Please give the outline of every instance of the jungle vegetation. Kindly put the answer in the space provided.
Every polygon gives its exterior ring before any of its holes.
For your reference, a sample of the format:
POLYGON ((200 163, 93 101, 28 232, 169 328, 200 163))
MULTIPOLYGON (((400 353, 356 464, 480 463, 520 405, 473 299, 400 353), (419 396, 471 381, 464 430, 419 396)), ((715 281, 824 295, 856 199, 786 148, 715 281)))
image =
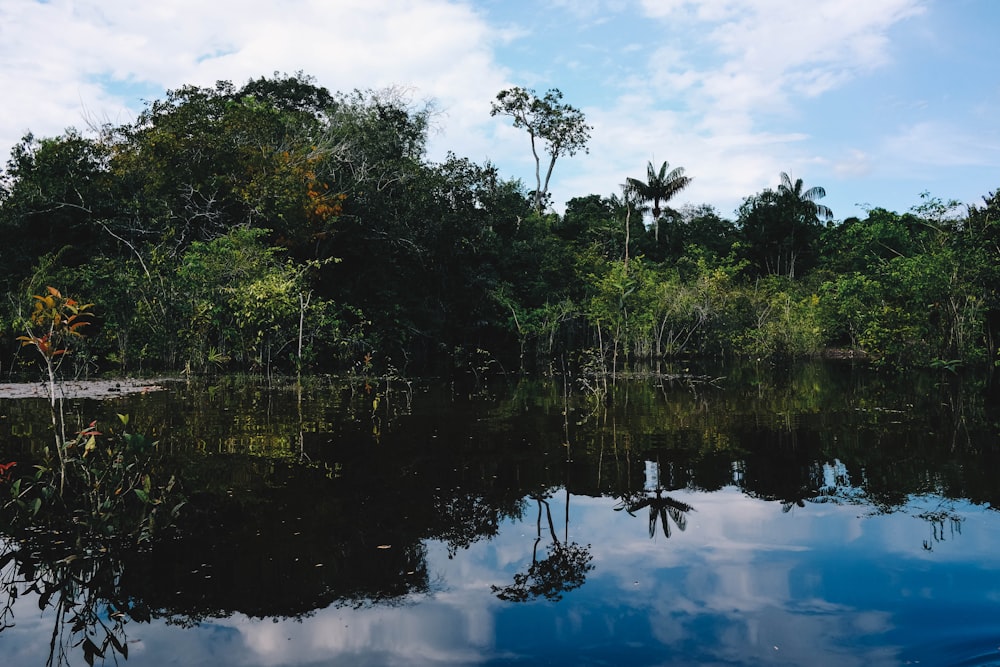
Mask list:
POLYGON ((592 360, 615 370, 653 359, 737 356, 772 359, 848 351, 883 366, 995 366, 1000 325, 1000 195, 988 192, 980 205, 962 206, 926 194, 903 214, 872 206, 865 217, 839 220, 821 203, 823 188, 778 173, 776 188, 749 194, 731 219, 707 205, 670 208, 671 200, 696 176, 649 163, 646 175, 622 174, 623 186, 608 183, 609 193, 569 198, 561 215, 551 211, 548 181, 557 158, 585 151, 590 129, 580 111, 562 102, 560 91, 503 90, 492 110, 528 132, 536 166, 534 191, 492 166, 451 154, 442 162, 429 161, 425 147, 434 109, 393 90, 332 93, 302 73, 169 91, 130 122, 43 138, 26 135, 0 175, 0 330, 3 342, 0 372, 9 373, 34 362, 18 342, 30 320, 31 298, 51 286, 92 306, 89 333, 66 362, 74 374, 231 370, 262 372, 327 371, 369 365, 412 371, 476 364, 522 370, 558 359, 592 360))

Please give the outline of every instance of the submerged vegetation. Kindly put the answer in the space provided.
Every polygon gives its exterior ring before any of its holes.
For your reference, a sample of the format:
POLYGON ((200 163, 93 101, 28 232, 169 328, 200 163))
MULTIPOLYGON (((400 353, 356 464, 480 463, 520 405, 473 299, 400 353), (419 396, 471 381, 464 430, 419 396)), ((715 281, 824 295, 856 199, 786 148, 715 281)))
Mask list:
POLYGON ((511 370, 562 359, 595 360, 614 372, 636 361, 698 356, 767 358, 817 355, 833 349, 891 366, 994 366, 1000 329, 1000 195, 988 194, 981 205, 965 209, 927 194, 907 213, 871 208, 866 217, 837 221, 821 202, 824 191, 781 173, 778 187, 749 195, 731 220, 708 206, 669 207, 668 201, 691 180, 681 169, 648 165, 646 181, 623 174, 621 191, 572 197, 561 215, 549 211, 548 177, 558 158, 586 150, 590 126, 555 90, 542 97, 518 88, 500 92, 493 111, 528 131, 537 167, 534 192, 495 168, 454 155, 437 164, 426 159, 425 144, 433 112, 393 90, 334 94, 302 74, 173 90, 148 105, 134 122, 48 138, 24 137, 0 177, 0 245, 4 373, 28 361, 15 340, 24 330, 24 300, 51 285, 94 302, 92 332, 68 362, 71 375, 215 369, 278 372, 344 370, 363 363, 410 373, 435 367, 491 364, 511 370))
MULTIPOLYGON (((82 332, 90 323, 88 316, 92 304, 82 304, 49 286, 45 295, 35 295, 32 313, 25 325, 26 334, 18 337, 24 347, 35 348, 45 369, 52 440, 45 447, 38 444, 25 460, 4 462, 0 479, 0 503, 4 528, 20 540, 33 540, 45 535, 57 541, 72 558, 119 543, 134 545, 151 540, 158 526, 169 524, 185 501, 180 496, 176 477, 163 469, 155 442, 143 435, 125 430, 115 434, 101 432, 95 419, 85 426, 80 424, 73 437, 66 435, 71 426, 65 412, 60 367, 71 352, 70 345, 84 337, 82 332)), ((122 429, 129 427, 129 415, 116 415, 122 429)))

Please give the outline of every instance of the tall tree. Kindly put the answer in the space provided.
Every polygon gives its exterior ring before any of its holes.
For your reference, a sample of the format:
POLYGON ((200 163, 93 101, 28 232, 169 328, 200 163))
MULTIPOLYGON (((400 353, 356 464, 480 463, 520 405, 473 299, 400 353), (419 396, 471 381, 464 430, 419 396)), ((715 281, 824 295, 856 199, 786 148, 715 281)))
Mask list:
POLYGON ((833 216, 832 209, 815 201, 826 196, 825 189, 818 185, 803 191, 804 186, 801 177, 793 182, 787 173, 781 171, 780 176, 781 182, 778 187, 779 195, 789 198, 796 207, 797 213, 805 218, 802 222, 812 223, 832 220, 833 216))
POLYGON ((503 115, 512 118, 514 127, 526 129, 529 135, 535 164, 536 188, 534 192, 534 211, 541 215, 543 205, 547 198, 550 179, 557 159, 565 155, 573 156, 580 150, 587 152, 586 144, 590 137, 591 126, 586 123, 584 114, 578 109, 561 101, 563 96, 559 89, 551 89, 542 97, 538 97, 534 90, 516 87, 500 91, 492 105, 491 116, 503 115), (542 180, 542 157, 539 152, 539 143, 544 144, 548 159, 544 180, 542 180))
POLYGON ((626 187, 632 191, 639 200, 652 203, 652 211, 656 241, 658 241, 658 224, 660 216, 663 211, 660 206, 661 202, 667 202, 683 189, 689 185, 692 179, 685 175, 683 168, 679 167, 672 170, 668 173, 669 163, 665 160, 657 173, 650 161, 647 166, 647 182, 634 178, 627 178, 626 187))
POLYGON ((829 208, 815 201, 825 196, 825 190, 821 187, 813 187, 805 190, 801 178, 794 182, 783 171, 780 175, 781 182, 776 190, 767 189, 747 199, 739 210, 740 225, 747 243, 748 258, 756 264, 759 272, 766 275, 785 275, 793 279, 797 272, 809 269, 815 262, 815 247, 822 232, 821 221, 832 220, 833 214, 829 208))

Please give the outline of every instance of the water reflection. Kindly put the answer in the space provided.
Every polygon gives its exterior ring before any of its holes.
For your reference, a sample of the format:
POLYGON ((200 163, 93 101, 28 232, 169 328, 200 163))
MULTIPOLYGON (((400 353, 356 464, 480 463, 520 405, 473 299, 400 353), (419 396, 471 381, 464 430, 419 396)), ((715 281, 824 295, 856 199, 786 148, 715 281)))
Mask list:
MULTIPOLYGON (((331 381, 270 391, 256 386, 180 384, 171 393, 76 405, 78 414, 127 412, 170 448, 183 470, 190 508, 176 533, 147 553, 108 553, 66 561, 66 553, 7 540, 2 568, 6 609, 0 645, 19 664, 44 664, 54 626, 60 638, 50 659, 79 665, 95 649, 141 665, 467 664, 899 664, 909 659, 933 665, 983 653, 997 640, 1000 575, 993 556, 1000 545, 1000 516, 991 508, 997 496, 998 412, 977 387, 933 378, 890 389, 881 378, 812 368, 773 383, 752 374, 755 383, 691 389, 623 382, 600 407, 562 381, 499 382, 485 395, 454 386, 414 385, 407 401, 379 401, 331 381), (647 538, 669 538, 669 550, 647 538)), ((0 401, 0 461, 31 459, 33 416, 22 402, 0 401)))
POLYGON ((533 543, 531 562, 526 571, 515 573, 513 583, 504 587, 492 585, 491 589, 499 599, 511 602, 523 602, 541 597, 551 601, 560 601, 565 593, 583 585, 588 571, 593 568, 589 544, 585 546, 569 541, 568 535, 569 519, 569 493, 567 495, 565 530, 563 540, 559 539, 555 528, 549 503, 545 497, 535 495, 532 499, 537 505, 536 538, 533 543), (543 507, 550 541, 545 548, 545 556, 539 559, 538 548, 543 539, 542 525, 543 507))
POLYGON ((648 508, 648 530, 650 539, 655 538, 658 523, 664 537, 671 538, 671 520, 679 531, 687 530, 687 513, 695 509, 689 505, 664 495, 666 491, 661 484, 660 461, 646 461, 644 490, 640 492, 623 495, 614 510, 619 511, 624 510, 633 517, 641 509, 648 508))
POLYGON ((47 666, 69 664, 73 655, 79 653, 89 665, 97 658, 112 660, 129 658, 125 626, 128 621, 149 621, 149 612, 143 604, 129 599, 117 584, 122 572, 122 564, 112 555, 101 553, 79 555, 53 544, 36 545, 30 541, 1 540, 0 548, 0 633, 15 627, 15 603, 21 598, 37 599, 38 609, 45 611, 52 626, 48 638, 47 666))

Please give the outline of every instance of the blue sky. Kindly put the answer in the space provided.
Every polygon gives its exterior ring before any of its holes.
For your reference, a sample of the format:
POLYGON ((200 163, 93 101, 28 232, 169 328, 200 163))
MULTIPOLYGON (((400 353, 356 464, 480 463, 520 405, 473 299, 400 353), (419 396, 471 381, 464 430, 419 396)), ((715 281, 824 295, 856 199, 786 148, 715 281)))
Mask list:
POLYGON ((995 0, 721 0, 283 0, 127 2, 123 0, 4 0, 0 5, 0 153, 3 157, 26 130, 45 137, 95 122, 129 122, 143 103, 183 84, 210 85, 222 78, 238 83, 275 72, 304 71, 332 91, 396 86, 418 104, 431 99, 439 111, 429 146, 429 159, 440 160, 449 150, 478 162, 493 160, 505 175, 534 181, 528 137, 488 113, 493 96, 504 87, 560 88, 567 102, 582 109, 593 126, 590 152, 557 163, 551 189, 557 210, 572 196, 615 193, 628 176, 644 176, 647 161, 684 167, 694 183, 672 203, 711 204, 728 217, 745 197, 778 184, 780 171, 826 189, 826 203, 838 219, 861 214, 866 204, 902 212, 919 203, 921 192, 973 204, 1000 187, 1000 41, 1000 3, 995 0))

